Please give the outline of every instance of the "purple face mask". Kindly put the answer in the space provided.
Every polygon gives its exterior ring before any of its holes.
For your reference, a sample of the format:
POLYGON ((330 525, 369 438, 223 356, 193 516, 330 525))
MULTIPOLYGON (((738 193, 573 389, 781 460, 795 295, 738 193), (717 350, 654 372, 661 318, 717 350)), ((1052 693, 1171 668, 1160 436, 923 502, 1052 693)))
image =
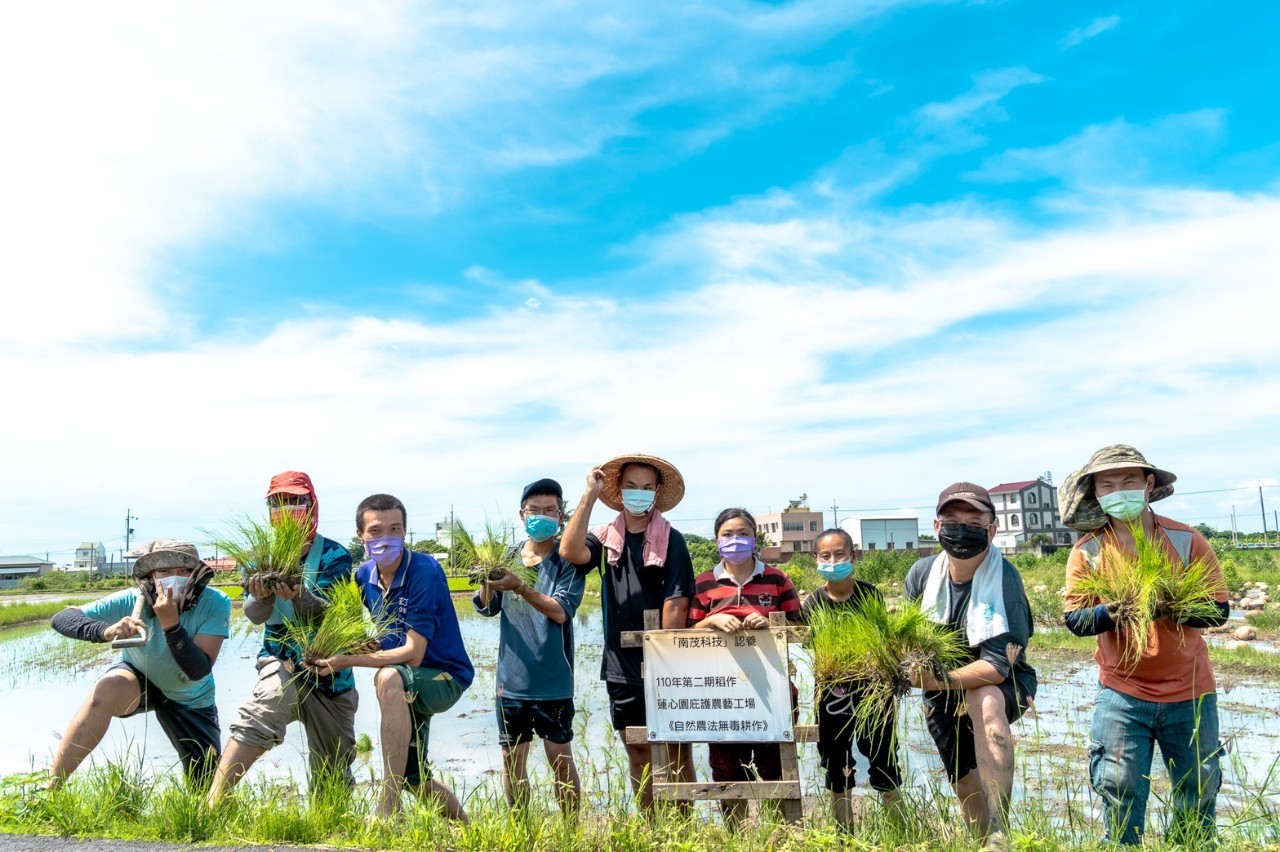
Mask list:
POLYGON ((722 557, 728 562, 739 563, 751 557, 754 552, 756 543, 755 538, 743 536, 730 536, 717 539, 717 548, 722 557))
POLYGON ((404 541, 403 537, 384 536, 367 540, 364 543, 366 555, 380 568, 388 567, 398 563, 404 551, 404 541))

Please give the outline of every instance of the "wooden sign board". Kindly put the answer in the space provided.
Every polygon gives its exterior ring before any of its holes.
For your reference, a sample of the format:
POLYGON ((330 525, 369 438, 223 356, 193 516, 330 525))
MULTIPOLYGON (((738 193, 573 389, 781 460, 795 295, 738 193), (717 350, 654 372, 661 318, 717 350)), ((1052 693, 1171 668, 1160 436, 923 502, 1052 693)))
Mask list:
POLYGON ((645 690, 648 740, 652 742, 794 742, 794 736, 788 671, 787 632, 785 627, 726 634, 712 630, 666 630, 646 633, 643 638, 645 690))

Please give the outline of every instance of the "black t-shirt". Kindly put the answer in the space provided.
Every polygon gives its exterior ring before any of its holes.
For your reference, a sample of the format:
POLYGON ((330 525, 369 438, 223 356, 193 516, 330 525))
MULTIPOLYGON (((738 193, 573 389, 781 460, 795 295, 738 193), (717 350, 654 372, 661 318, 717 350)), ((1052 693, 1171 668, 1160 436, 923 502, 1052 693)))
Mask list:
POLYGON ((683 535, 673 528, 670 533, 665 566, 645 566, 643 558, 644 533, 626 532, 623 553, 616 567, 602 563, 603 545, 594 533, 588 534, 586 543, 591 555, 589 562, 577 569, 584 573, 603 566, 602 598, 605 644, 601 667, 601 679, 611 682, 642 683, 642 648, 622 648, 621 632, 644 629, 644 611, 652 609, 661 611, 664 601, 693 596, 694 578, 691 559, 683 535))
POLYGON ((826 589, 825 585, 817 587, 806 599, 801 609, 801 620, 807 624, 816 608, 822 606, 837 608, 860 609, 864 598, 878 598, 883 600, 883 595, 877 587, 870 583, 855 579, 853 591, 848 598, 842 601, 836 601, 831 598, 826 589))

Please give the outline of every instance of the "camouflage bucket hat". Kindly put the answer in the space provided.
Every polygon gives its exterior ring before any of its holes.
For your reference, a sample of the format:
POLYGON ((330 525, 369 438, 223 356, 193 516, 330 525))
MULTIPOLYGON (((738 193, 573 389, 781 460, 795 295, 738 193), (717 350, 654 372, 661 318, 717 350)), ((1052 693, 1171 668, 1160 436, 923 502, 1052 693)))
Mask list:
POLYGON ((1104 471, 1134 467, 1142 468, 1154 475, 1155 484, 1149 499, 1150 504, 1174 494, 1175 475, 1150 464, 1140 452, 1130 445, 1115 444, 1096 451, 1087 464, 1067 477, 1059 488, 1059 502, 1062 520, 1065 525, 1080 532, 1094 532, 1107 524, 1109 518, 1099 504, 1094 493, 1093 474, 1104 471))
POLYGON ((133 569, 135 579, 143 579, 158 570, 186 569, 194 571, 204 565, 195 546, 190 543, 167 539, 155 539, 135 550, 130 551, 128 555, 135 558, 133 569))

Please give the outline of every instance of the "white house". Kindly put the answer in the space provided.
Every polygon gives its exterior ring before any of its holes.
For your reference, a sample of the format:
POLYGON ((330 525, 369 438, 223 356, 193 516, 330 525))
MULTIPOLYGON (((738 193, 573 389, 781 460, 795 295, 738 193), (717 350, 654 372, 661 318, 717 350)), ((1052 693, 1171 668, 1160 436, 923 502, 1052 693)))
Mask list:
POLYGON ((1059 514, 1057 488, 1042 479, 998 484, 989 490, 996 511, 997 533, 993 543, 1000 549, 1010 549, 1029 542, 1037 534, 1047 535, 1051 543, 1059 545, 1072 545, 1080 535, 1064 525, 1059 514))
POLYGON ((855 547, 865 552, 880 550, 915 549, 919 544, 919 517, 850 517, 842 520, 840 526, 848 532, 853 539, 855 547))
POLYGON ((106 552, 102 542, 83 542, 76 548, 74 563, 74 570, 100 571, 106 562, 106 552))

